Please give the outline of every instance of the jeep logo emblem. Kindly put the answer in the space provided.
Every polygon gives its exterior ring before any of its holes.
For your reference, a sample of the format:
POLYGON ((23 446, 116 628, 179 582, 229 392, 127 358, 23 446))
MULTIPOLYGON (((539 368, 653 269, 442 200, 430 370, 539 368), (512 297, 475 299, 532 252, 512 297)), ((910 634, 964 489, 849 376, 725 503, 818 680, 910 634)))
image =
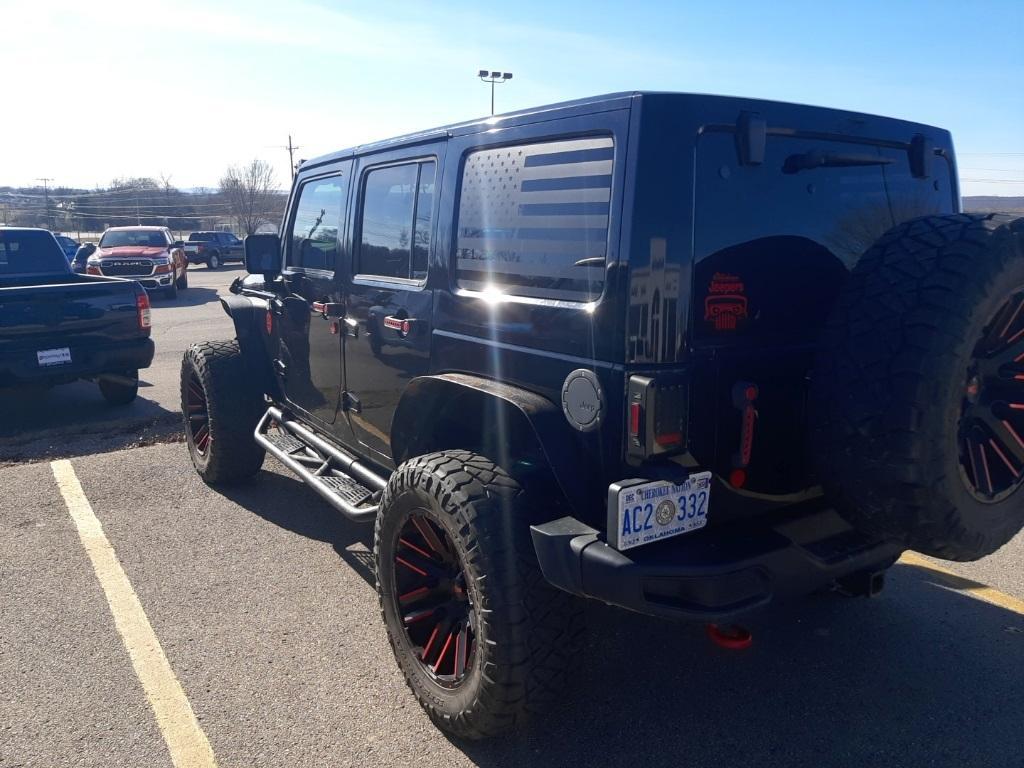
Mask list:
POLYGON ((570 373, 565 380, 561 392, 563 413, 570 424, 579 431, 587 432, 599 428, 604 409, 603 393, 597 376, 589 369, 577 369, 570 373))

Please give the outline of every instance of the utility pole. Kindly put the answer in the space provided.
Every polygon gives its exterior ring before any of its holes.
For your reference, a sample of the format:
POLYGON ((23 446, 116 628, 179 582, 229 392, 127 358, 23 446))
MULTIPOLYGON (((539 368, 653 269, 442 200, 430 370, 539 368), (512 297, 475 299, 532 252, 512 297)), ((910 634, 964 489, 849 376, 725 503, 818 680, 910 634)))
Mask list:
POLYGON ((287 147, 289 154, 289 164, 293 182, 296 175, 296 168, 294 160, 294 152, 301 148, 292 144, 292 138, 289 133, 287 147))
POLYGON ((491 87, 491 115, 495 115, 495 84, 505 83, 513 77, 512 73, 508 72, 490 71, 482 69, 478 71, 478 76, 482 82, 490 83, 491 87))
POLYGON ((52 229, 52 219, 50 211, 50 202, 48 194, 48 182, 54 179, 48 177, 40 177, 36 179, 43 182, 46 211, 47 229, 52 229))

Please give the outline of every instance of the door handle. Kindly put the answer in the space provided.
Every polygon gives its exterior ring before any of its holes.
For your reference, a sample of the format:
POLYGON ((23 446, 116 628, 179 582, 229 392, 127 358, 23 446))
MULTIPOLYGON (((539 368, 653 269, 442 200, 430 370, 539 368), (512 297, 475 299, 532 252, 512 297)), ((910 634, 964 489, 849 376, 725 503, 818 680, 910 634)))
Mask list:
POLYGON ((312 302, 312 310, 327 319, 336 319, 344 316, 344 305, 340 303, 322 302, 312 302))

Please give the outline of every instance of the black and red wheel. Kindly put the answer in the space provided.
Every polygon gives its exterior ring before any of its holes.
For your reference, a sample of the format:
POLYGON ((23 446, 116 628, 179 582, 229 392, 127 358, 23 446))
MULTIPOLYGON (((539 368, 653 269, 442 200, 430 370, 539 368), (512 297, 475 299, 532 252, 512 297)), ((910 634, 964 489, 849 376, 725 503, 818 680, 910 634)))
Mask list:
POLYGON ((477 632, 477 616, 466 582, 466 574, 451 538, 445 530, 420 511, 409 513, 401 527, 392 562, 397 595, 396 601, 409 645, 417 650, 417 657, 424 672, 442 687, 459 686, 474 663, 477 632))
POLYGON ((180 390, 185 438, 193 465, 203 480, 211 485, 234 482, 254 475, 262 465, 266 453, 254 438, 255 427, 265 408, 261 392, 254 387, 236 340, 197 343, 190 346, 183 357, 180 378, 180 390))
POLYGON ((581 608, 574 598, 550 586, 539 571, 529 534, 531 509, 522 486, 491 461, 470 451, 452 450, 421 456, 402 464, 392 475, 383 496, 375 528, 375 555, 378 593, 383 617, 394 654, 414 695, 438 727, 459 738, 486 738, 514 728, 530 715, 557 702, 570 677, 582 630, 581 608))
POLYGON ((993 317, 974 351, 965 388, 959 436, 961 441, 961 465, 965 482, 974 497, 983 502, 997 503, 1015 493, 1024 485, 1024 290, 1010 298, 993 317))
POLYGON ((851 273, 826 328, 811 390, 812 450, 821 480, 837 509, 856 528, 923 553, 952 560, 973 560, 994 552, 1022 529, 1024 516, 1024 220, 993 214, 959 214, 918 218, 894 228, 869 249, 851 273))
POLYGON ((197 370, 193 368, 189 372, 185 395, 184 412, 187 432, 196 451, 200 455, 205 455, 211 441, 209 418, 209 409, 205 391, 197 370))

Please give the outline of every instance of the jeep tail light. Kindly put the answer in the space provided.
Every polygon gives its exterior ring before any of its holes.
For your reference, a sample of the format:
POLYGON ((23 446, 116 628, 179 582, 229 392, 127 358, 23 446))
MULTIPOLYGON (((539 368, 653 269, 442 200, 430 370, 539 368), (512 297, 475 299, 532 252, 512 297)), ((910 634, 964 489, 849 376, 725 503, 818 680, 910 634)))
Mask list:
POLYGON ((628 385, 628 433, 627 456, 634 461, 640 461, 660 455, 679 453, 686 447, 686 418, 688 398, 688 388, 685 378, 677 374, 655 376, 631 376, 628 385))
POLYGON ((147 293, 143 290, 136 294, 136 299, 137 317, 139 329, 148 332, 151 330, 151 304, 147 293))

